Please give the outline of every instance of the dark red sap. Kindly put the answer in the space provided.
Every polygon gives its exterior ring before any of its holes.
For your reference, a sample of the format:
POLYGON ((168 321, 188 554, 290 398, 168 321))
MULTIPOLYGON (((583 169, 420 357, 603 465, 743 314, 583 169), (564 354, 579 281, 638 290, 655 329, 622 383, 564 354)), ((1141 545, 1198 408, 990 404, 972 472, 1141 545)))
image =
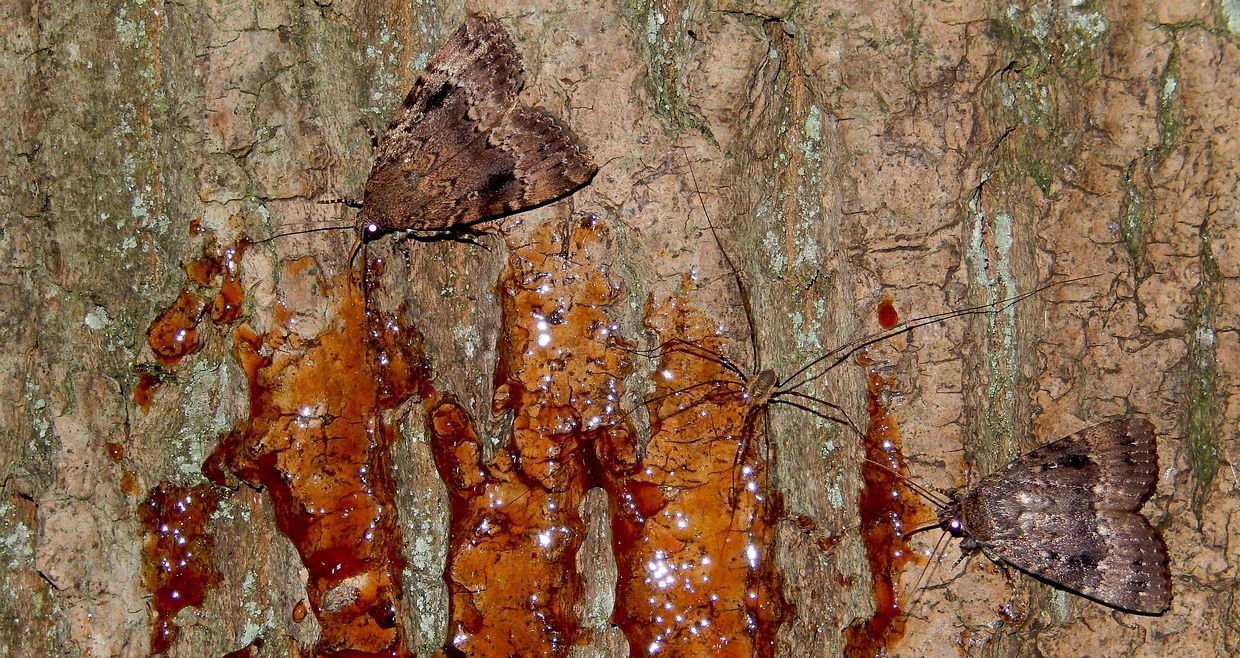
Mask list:
MULTIPOLYGON (((307 598, 323 629, 315 655, 409 656, 398 618, 401 571, 403 567, 391 469, 391 447, 398 437, 396 422, 384 414, 412 397, 430 393, 417 331, 396 319, 365 308, 359 287, 345 275, 317 284, 334 308, 335 321, 314 336, 299 335, 293 317, 306 310, 281 308, 274 314, 279 325, 263 336, 244 326, 234 332, 235 353, 249 378, 250 418, 224 439, 203 470, 214 480, 224 481, 224 467, 269 493, 278 528, 293 542, 308 572, 307 598)), ((291 263, 289 275, 297 275, 308 262, 291 263)))
POLYGON ((153 489, 141 509, 140 518, 147 536, 144 549, 144 580, 146 587, 152 594, 151 606, 154 618, 151 641, 151 653, 164 653, 170 648, 179 632, 172 620, 184 607, 201 606, 207 589, 218 579, 212 558, 212 538, 206 528, 218 502, 218 496, 210 485, 183 487, 164 482, 153 489))
POLYGON ((610 308, 620 298, 606 271, 595 264, 611 260, 598 252, 606 247, 601 223, 586 219, 563 237, 549 226, 515 249, 497 288, 503 312, 493 411, 513 413, 513 429, 492 460, 487 460, 467 412, 450 399, 436 405, 431 414, 433 451, 451 503, 447 581, 450 597, 448 651, 450 655, 567 655, 573 647, 590 642, 578 618, 584 588, 576 558, 587 529, 579 510, 588 490, 599 483, 601 470, 632 467, 634 443, 619 407, 631 354, 616 333, 610 308))

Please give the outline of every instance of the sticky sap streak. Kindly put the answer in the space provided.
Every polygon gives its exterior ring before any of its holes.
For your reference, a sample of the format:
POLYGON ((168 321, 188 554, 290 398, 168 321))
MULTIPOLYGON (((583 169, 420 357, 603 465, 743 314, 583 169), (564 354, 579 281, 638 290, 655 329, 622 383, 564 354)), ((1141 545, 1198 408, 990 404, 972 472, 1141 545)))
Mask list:
MULTIPOLYGON (((240 260, 244 253, 245 242, 222 247, 212 242, 205 247, 202 256, 183 265, 189 281, 172 305, 160 312, 146 330, 147 342, 161 367, 170 368, 201 348, 199 326, 203 318, 209 316, 216 325, 223 327, 232 324, 239 316, 244 293, 240 284, 240 260), (204 295, 209 289, 216 289, 209 302, 204 295)), ((135 402, 144 409, 149 405, 150 391, 159 380, 144 379, 134 394, 135 402)))
MULTIPOLYGON (((389 453, 399 434, 394 420, 386 420, 384 412, 401 406, 408 398, 430 394, 418 332, 395 317, 387 317, 365 308, 360 287, 346 275, 317 284, 330 303, 335 320, 315 336, 300 336, 291 320, 300 309, 277 309, 276 317, 283 325, 262 336, 244 326, 234 333, 235 352, 249 379, 250 417, 225 438, 204 467, 204 474, 223 483, 225 467, 249 483, 267 489, 279 529, 292 541, 309 573, 307 589, 310 606, 323 628, 316 653, 397 656, 408 654, 397 611, 400 595, 401 554, 389 453)), ((287 265, 294 278, 306 270, 304 261, 287 265)))
POLYGON ((883 656, 894 648, 904 634, 905 620, 897 587, 899 576, 908 564, 924 562, 909 546, 904 529, 931 516, 932 512, 896 474, 907 475, 908 471, 902 452, 900 434, 895 419, 882 401, 892 382, 871 372, 867 376, 867 403, 870 423, 863 441, 867 461, 860 467, 864 485, 858 500, 861 531, 871 577, 871 591, 876 609, 870 618, 856 622, 845 631, 846 645, 845 654, 849 656, 883 656))
POLYGON ((635 442, 619 408, 631 350, 617 334, 610 308, 620 299, 603 263, 609 262, 605 229, 596 218, 578 221, 565 237, 545 226, 513 252, 497 287, 503 312, 493 410, 513 414, 512 431, 491 461, 484 460, 482 446, 465 409, 448 399, 431 411, 433 455, 448 490, 451 509, 446 580, 450 593, 448 655, 566 655, 574 647, 590 642, 576 614, 582 603, 583 585, 576 558, 587 529, 579 511, 587 490, 598 485, 601 471, 633 468, 635 442))
MULTIPOLYGON (((613 545, 619 569, 614 620, 636 650, 649 653, 666 651, 673 655, 773 655, 775 633, 790 611, 781 594, 781 578, 774 568, 774 523, 781 513, 779 502, 766 489, 765 464, 756 450, 745 450, 737 463, 737 444, 753 445, 752 407, 735 388, 697 388, 676 394, 686 382, 715 382, 729 375, 719 363, 686 351, 668 350, 655 372, 655 394, 647 406, 653 427, 641 466, 631 475, 611 480, 607 487, 613 503, 613 545)), ((690 307, 684 298, 675 298, 647 310, 647 324, 661 336, 700 342, 709 349, 723 349, 723 339, 709 334, 707 317, 690 307)))
POLYGON ((169 650, 178 634, 178 628, 172 620, 183 608, 201 606, 207 591, 218 579, 212 553, 213 539, 208 531, 209 520, 220 498, 211 485, 185 487, 163 482, 151 490, 140 510, 140 519, 146 534, 143 571, 145 588, 153 594, 150 603, 152 615, 151 653, 163 653, 169 650))

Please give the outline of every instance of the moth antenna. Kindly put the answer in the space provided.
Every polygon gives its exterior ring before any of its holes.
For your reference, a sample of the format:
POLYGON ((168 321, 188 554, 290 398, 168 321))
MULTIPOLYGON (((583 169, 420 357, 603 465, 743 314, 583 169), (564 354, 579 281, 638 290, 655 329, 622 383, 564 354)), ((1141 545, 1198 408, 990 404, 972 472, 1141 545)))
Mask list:
POLYGON ((622 156, 613 156, 601 164, 597 166, 598 173, 600 173, 613 162, 617 160, 622 159, 622 156))
MULTIPOLYGON (((359 230, 350 251, 350 255, 348 261, 349 281, 352 286, 355 278, 353 274, 358 254, 362 253, 365 243, 361 231, 359 230)), ((368 299, 366 285, 366 259, 364 255, 358 277, 360 280, 357 285, 361 285, 361 290, 363 297, 364 306, 368 299)))
POLYGON ((902 535, 905 540, 916 535, 928 530, 937 529, 942 529, 946 525, 942 522, 936 522, 934 523, 928 524, 917 527, 910 531, 906 532, 902 535))
MULTIPOLYGON (((916 482, 899 471, 866 456, 865 461, 890 475, 937 507, 941 508, 951 504, 951 500, 945 499, 939 494, 916 482)), ((912 532, 905 534, 906 537, 917 532, 934 527, 939 527, 940 524, 936 524, 916 529, 912 532)))
MULTIPOLYGON (((351 249, 348 264, 349 268, 352 269, 358 255, 366 244, 361 231, 358 231, 353 245, 351 249)), ((365 267, 365 261, 363 258, 363 267, 365 267)))
POLYGON ((249 241, 249 244, 255 245, 267 243, 279 238, 295 235, 305 234, 318 232, 342 230, 355 228, 351 225, 346 226, 342 225, 332 226, 303 229, 275 234, 263 239, 249 241))

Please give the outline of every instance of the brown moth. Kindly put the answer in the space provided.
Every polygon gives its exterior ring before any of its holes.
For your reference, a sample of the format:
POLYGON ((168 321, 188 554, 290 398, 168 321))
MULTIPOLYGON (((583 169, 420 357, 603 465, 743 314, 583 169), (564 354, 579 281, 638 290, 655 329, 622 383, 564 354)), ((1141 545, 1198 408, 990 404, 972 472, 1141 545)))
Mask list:
POLYGON ((366 239, 391 231, 425 232, 432 238, 442 233, 470 234, 474 224, 553 201, 588 183, 597 168, 589 151, 549 113, 518 103, 517 96, 523 85, 522 66, 513 42, 496 19, 485 13, 473 14, 433 55, 378 143, 374 163, 365 187, 357 228, 366 239))
POLYGON ((1023 455, 938 509, 936 526, 962 539, 960 546, 964 555, 981 551, 995 561, 1011 565, 1053 585, 1123 611, 1155 615, 1169 609, 1171 590, 1168 552, 1162 536, 1139 511, 1155 489, 1158 464, 1153 426, 1147 419, 1118 419, 1085 429, 1023 455))

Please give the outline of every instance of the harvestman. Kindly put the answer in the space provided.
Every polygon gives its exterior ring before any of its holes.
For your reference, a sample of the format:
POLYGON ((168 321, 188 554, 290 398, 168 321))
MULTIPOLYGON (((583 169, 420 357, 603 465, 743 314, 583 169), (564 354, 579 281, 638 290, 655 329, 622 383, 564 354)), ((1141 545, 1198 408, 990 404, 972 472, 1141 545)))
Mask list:
POLYGON ((1034 289, 997 302, 929 315, 901 322, 886 330, 865 335, 837 347, 811 360, 786 377, 780 378, 773 369, 762 368, 761 353, 746 287, 740 274, 727 252, 709 215, 694 173, 690 165, 689 172, 710 231, 731 272, 749 327, 756 374, 748 373, 729 358, 685 339, 673 339, 660 344, 659 353, 681 351, 716 363, 738 378, 703 381, 674 391, 645 399, 647 404, 704 387, 716 388, 695 401, 679 408, 673 415, 684 412, 705 401, 721 396, 740 395, 747 407, 732 469, 735 477, 736 465, 743 463, 757 419, 774 403, 789 406, 852 429, 859 436, 865 436, 840 406, 799 390, 824 377, 835 368, 872 345, 926 326, 956 317, 995 314, 1050 288, 1098 276, 1093 275, 1044 284, 1034 289))

